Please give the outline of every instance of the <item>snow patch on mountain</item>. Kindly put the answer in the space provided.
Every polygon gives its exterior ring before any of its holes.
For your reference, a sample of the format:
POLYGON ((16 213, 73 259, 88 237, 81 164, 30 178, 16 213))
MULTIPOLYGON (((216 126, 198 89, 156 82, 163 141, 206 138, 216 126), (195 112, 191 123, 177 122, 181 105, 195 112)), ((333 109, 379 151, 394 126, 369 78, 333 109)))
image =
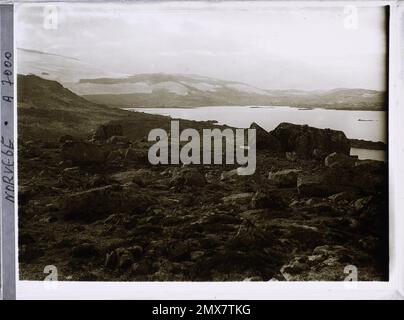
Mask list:
POLYGON ((208 92, 215 92, 219 89, 223 87, 222 86, 214 84, 212 84, 204 82, 197 82, 185 81, 181 81, 181 83, 188 86, 201 91, 208 92))
POLYGON ((114 78, 128 76, 122 73, 106 72, 105 70, 101 70, 89 64, 72 57, 67 57, 60 55, 33 50, 19 48, 17 49, 18 63, 18 74, 34 74, 48 80, 55 80, 65 85, 77 82, 82 78, 90 77, 88 78, 109 77, 114 78))
POLYGON ((153 89, 153 92, 160 90, 164 90, 178 95, 183 96, 188 94, 188 88, 183 85, 179 83, 172 81, 168 81, 164 82, 160 82, 152 85, 153 89))
POLYGON ((231 84, 227 84, 226 87, 232 89, 237 90, 242 92, 259 94, 264 95, 271 95, 270 93, 262 89, 257 88, 244 84, 234 83, 231 84))
POLYGON ((81 95, 88 94, 127 94, 136 93, 151 94, 153 91, 153 87, 149 84, 145 82, 137 82, 135 83, 109 84, 103 84, 81 83, 76 83, 68 86, 69 88, 77 94, 81 95))

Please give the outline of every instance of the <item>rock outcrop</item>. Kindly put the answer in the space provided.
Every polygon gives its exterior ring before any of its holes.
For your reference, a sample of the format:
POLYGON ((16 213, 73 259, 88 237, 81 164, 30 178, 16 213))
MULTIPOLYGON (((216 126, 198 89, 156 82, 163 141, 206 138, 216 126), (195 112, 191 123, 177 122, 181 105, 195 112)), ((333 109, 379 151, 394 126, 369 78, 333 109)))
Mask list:
POLYGON ((273 130, 269 132, 254 122, 249 128, 256 130, 256 145, 257 149, 271 151, 276 153, 281 152, 285 153, 288 159, 294 160, 298 158, 303 159, 311 159, 315 158, 321 160, 331 153, 335 152, 340 154, 349 155, 350 151, 350 140, 346 138, 345 134, 341 131, 326 129, 321 129, 312 127, 305 125, 300 125, 288 123, 281 123, 273 130))
POLYGON ((111 122, 110 123, 101 125, 95 130, 93 137, 94 140, 101 141, 105 141, 114 136, 123 136, 123 129, 121 124, 118 124, 111 122))
POLYGON ((126 190, 117 185, 109 185, 107 186, 99 187, 76 193, 74 193, 64 197, 61 202, 61 212, 64 218, 85 221, 92 221, 97 220, 117 210, 131 210, 132 213, 138 211, 142 212, 152 203, 148 196, 133 192, 133 190, 126 190))
POLYGON ((206 180, 205 176, 200 173, 196 168, 182 168, 182 169, 175 171, 170 183, 173 186, 182 187, 180 186, 189 187, 200 187, 205 185, 206 184, 206 180))
POLYGON ((297 187, 299 194, 306 196, 325 197, 332 195, 339 192, 343 191, 344 188, 336 184, 335 181, 327 181, 326 177, 320 173, 314 173, 310 174, 301 175, 297 180, 297 187))
POLYGON ((307 159, 317 158, 321 159, 333 152, 337 152, 342 154, 349 155, 350 151, 350 143, 343 132, 329 129, 320 129, 303 125, 299 125, 288 123, 281 123, 269 134, 276 139, 284 152, 296 152, 297 157, 307 159))
POLYGON ((325 158, 325 166, 327 167, 331 167, 348 168, 354 166, 359 157, 349 156, 347 155, 334 152, 329 155, 325 158))
POLYGON ((326 197, 341 192, 356 192, 369 194, 387 191, 387 181, 385 178, 387 175, 387 165, 380 161, 357 161, 353 164, 352 160, 347 157, 343 157, 343 161, 334 161, 337 157, 328 158, 327 164, 332 166, 315 172, 305 173, 299 176, 297 180, 297 187, 300 194, 308 196, 317 196, 326 197))
POLYGON ((257 124, 256 123, 252 123, 250 127, 250 129, 255 129, 256 131, 256 148, 259 149, 264 149, 276 152, 283 150, 280 144, 280 141, 270 133, 268 132, 263 128, 257 124))
POLYGON ((114 144, 119 144, 126 145, 130 143, 127 137, 123 136, 116 136, 114 135, 107 139, 107 143, 114 144))
POLYGON ((295 169, 286 169, 282 170, 273 172, 269 172, 268 179, 271 184, 282 187, 296 187, 297 183, 298 174, 302 171, 301 170, 295 169))

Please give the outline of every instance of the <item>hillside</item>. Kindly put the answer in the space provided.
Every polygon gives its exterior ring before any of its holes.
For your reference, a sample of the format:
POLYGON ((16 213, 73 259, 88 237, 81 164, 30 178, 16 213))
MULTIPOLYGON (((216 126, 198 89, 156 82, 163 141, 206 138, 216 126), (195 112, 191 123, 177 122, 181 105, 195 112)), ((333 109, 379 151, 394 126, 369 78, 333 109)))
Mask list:
MULTIPOLYGON (((92 102, 121 108, 126 107, 180 107, 266 105, 355 110, 386 110, 386 96, 384 92, 362 89, 352 89, 340 88, 327 91, 277 90, 270 90, 253 86, 242 82, 222 80, 204 76, 191 74, 172 74, 156 73, 131 75, 100 70, 73 57, 64 56, 33 50, 18 48, 18 73, 28 75, 33 74, 48 80, 56 80, 73 92, 84 97, 92 102)), ((267 88, 276 88, 278 83, 268 83, 267 88)))
POLYGON ((361 89, 337 89, 325 91, 275 90, 265 90, 242 83, 216 79, 195 75, 173 74, 141 74, 122 78, 106 78, 82 79, 72 86, 72 90, 82 95, 88 100, 99 103, 103 102, 112 106, 123 107, 183 107, 251 105, 272 105, 316 108, 371 110, 382 110, 384 106, 384 94, 378 91, 361 89))
MULTIPOLYGON (((18 114, 19 136, 24 139, 44 139, 48 140, 57 139, 61 136, 66 134, 83 137, 87 137, 101 124, 112 121, 118 121, 123 127, 127 136, 133 139, 138 139, 146 136, 151 129, 156 128, 168 128, 169 124, 169 118, 163 116, 127 111, 91 102, 77 95, 57 82, 44 79, 34 75, 18 75, 18 114)), ((207 124, 188 121, 183 121, 183 123, 191 124, 196 127, 207 124)))

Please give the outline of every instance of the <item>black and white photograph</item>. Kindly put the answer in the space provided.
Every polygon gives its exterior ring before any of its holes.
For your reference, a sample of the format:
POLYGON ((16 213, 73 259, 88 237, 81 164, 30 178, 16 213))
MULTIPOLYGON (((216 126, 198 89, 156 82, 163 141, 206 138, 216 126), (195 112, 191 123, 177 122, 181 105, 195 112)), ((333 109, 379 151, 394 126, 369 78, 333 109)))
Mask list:
POLYGON ((388 123, 389 7, 379 5, 315 5, 303 2, 296 5, 269 5, 266 1, 164 2, 124 3, 19 3, 15 5, 15 50, 18 150, 18 275, 20 280, 39 280, 53 276, 60 281, 171 282, 366 281, 389 282, 389 230, 388 123))

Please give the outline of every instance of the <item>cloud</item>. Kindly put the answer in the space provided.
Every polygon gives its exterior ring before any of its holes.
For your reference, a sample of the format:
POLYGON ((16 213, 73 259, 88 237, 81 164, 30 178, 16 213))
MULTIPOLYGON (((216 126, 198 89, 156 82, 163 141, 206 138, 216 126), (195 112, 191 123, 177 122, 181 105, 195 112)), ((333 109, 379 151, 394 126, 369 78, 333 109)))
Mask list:
POLYGON ((140 73, 157 72, 194 73, 231 80, 244 80, 251 84, 267 88, 296 88, 305 89, 332 88, 338 86, 383 89, 385 85, 385 59, 386 55, 385 14, 383 7, 358 8, 359 27, 356 31, 344 28, 345 13, 342 6, 334 7, 301 8, 273 6, 265 2, 210 3, 206 2, 161 2, 157 3, 95 3, 91 4, 73 3, 57 3, 58 27, 55 31, 43 29, 44 4, 18 4, 16 13, 17 29, 17 46, 59 54, 69 55, 108 71, 127 73, 140 73))

